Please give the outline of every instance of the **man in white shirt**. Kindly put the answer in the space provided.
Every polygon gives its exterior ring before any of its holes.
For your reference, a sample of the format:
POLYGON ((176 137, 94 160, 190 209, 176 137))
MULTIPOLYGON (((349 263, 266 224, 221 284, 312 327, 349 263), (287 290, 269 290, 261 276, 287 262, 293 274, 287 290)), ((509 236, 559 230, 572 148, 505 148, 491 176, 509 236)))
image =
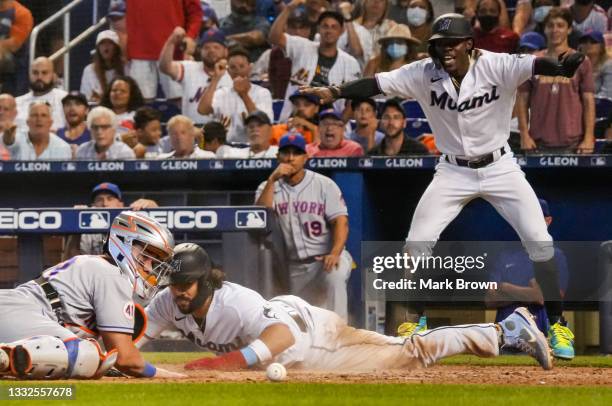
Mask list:
MULTIPOLYGON (((175 47, 181 44, 185 38, 185 30, 181 27, 176 27, 162 49, 159 59, 159 70, 180 83, 182 87, 182 113, 191 119, 197 124, 204 124, 213 118, 209 116, 203 116, 198 113, 198 103, 204 92, 210 83, 212 75, 215 71, 217 65, 224 64, 227 56, 227 48, 225 44, 225 37, 223 33, 217 30, 211 29, 205 32, 200 38, 200 54, 202 62, 190 61, 173 61, 175 47)), ((232 87, 232 80, 227 71, 216 85, 220 87, 232 87)))
POLYGON ((245 126, 247 135, 250 145, 248 149, 244 149, 246 154, 245 158, 276 158, 278 151, 278 146, 270 145, 272 128, 271 126, 271 122, 268 115, 261 111, 254 111, 245 118, 245 126))
POLYGON ((47 102, 51 106, 52 120, 52 129, 56 130, 65 126, 65 120, 63 110, 62 100, 68 93, 61 89, 55 88, 55 74, 53 64, 49 58, 44 57, 40 57, 35 59, 30 69, 29 79, 31 91, 23 95, 16 98, 17 108, 17 113, 16 123, 19 127, 24 125, 29 115, 29 107, 32 102, 39 101, 47 102))
POLYGON ((19 128, 15 125, 5 130, 2 135, 2 142, 10 153, 13 160, 71 160, 72 154, 70 146, 51 131, 52 120, 51 115, 51 108, 46 102, 40 101, 35 101, 28 108, 27 128, 19 128))
MULTIPOLYGON (((305 0, 292 0, 277 17, 270 31, 269 40, 270 44, 282 47, 292 62, 290 83, 286 92, 284 105, 280 117, 281 122, 286 121, 291 112, 292 105, 288 101, 288 97, 296 91, 299 85, 326 86, 337 85, 357 79, 361 73, 359 64, 355 58, 338 48, 337 44, 344 27, 344 19, 340 13, 333 11, 327 11, 321 14, 318 20, 318 32, 320 36, 319 43, 300 37, 288 35, 284 32, 289 15, 305 0)), ((343 101, 337 101, 336 109, 342 110, 343 101)))
POLYGON ((210 86, 205 90, 198 107, 198 113, 205 115, 213 114, 215 118, 221 121, 229 120, 229 126, 227 138, 231 142, 247 142, 247 137, 244 126, 244 118, 249 114, 257 110, 262 111, 268 115, 268 117, 273 118, 272 99, 270 92, 262 87, 251 83, 249 79, 252 65, 247 50, 238 48, 231 51, 228 56, 227 70, 233 81, 233 86, 221 88, 218 85, 226 73, 222 67, 214 72, 211 76, 210 86))
POLYGON ((106 107, 98 106, 91 110, 87 118, 87 124, 93 139, 79 146, 76 153, 76 158, 83 160, 112 160, 135 159, 135 155, 132 149, 126 144, 116 139, 116 134, 118 121, 114 112, 106 107))
POLYGON ((193 122, 189 117, 182 115, 178 115, 171 118, 167 124, 167 127, 170 138, 170 142, 173 150, 169 153, 157 155, 157 159, 208 159, 216 157, 214 153, 200 149, 195 143, 195 139, 196 129, 193 122))

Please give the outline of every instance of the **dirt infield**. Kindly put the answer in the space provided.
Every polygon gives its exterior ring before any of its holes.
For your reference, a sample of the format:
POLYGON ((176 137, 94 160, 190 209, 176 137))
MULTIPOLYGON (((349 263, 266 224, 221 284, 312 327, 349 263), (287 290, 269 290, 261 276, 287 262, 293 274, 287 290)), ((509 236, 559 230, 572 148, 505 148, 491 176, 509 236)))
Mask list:
MULTIPOLYGON (((288 371, 287 382, 314 383, 415 383, 460 384, 528 385, 571 386, 612 386, 612 368, 572 367, 557 367, 551 371, 544 371, 538 367, 520 366, 471 366, 467 365, 457 366, 441 365, 423 369, 407 371, 403 370, 396 370, 367 373, 337 373, 309 371, 288 371)), ((190 378, 179 380, 166 380, 174 382, 220 382, 253 383, 267 381, 264 371, 228 372, 186 371, 190 378)), ((160 365, 161 367, 178 372, 185 372, 175 365, 160 365)), ((118 378, 105 378, 101 381, 121 381, 128 382, 129 380, 118 378)))

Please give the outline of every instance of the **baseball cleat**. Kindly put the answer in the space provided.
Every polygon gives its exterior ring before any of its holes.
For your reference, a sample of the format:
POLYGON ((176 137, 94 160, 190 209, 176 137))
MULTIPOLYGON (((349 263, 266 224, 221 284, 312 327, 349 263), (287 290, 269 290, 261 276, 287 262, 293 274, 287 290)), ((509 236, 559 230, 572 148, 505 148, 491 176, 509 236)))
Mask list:
POLYGON ((535 358, 544 370, 549 370, 553 368, 551 352, 546 338, 536 324, 533 316, 525 307, 519 307, 508 317, 499 323, 503 331, 502 348, 506 347, 515 348, 535 358))
POLYGON ((566 323, 558 322, 549 327, 548 336, 552 350, 552 355, 556 358, 567 360, 571 360, 575 357, 574 344, 574 335, 570 329, 566 325, 566 323))
POLYGON ((417 333, 425 332, 428 329, 427 324, 427 317, 422 315, 419 319, 418 323, 414 322, 405 322, 399 325, 397 329, 397 334, 399 337, 408 338, 417 333))

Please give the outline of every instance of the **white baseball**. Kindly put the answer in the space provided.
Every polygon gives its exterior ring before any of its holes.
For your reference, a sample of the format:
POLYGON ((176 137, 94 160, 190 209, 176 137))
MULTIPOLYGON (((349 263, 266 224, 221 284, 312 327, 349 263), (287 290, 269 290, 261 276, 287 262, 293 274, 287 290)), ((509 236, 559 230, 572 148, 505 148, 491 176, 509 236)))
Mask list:
POLYGON ((266 375, 269 380, 277 382, 278 381, 282 381, 286 379, 287 373, 286 369, 285 368, 282 364, 278 363, 272 363, 267 367, 266 371, 266 375))

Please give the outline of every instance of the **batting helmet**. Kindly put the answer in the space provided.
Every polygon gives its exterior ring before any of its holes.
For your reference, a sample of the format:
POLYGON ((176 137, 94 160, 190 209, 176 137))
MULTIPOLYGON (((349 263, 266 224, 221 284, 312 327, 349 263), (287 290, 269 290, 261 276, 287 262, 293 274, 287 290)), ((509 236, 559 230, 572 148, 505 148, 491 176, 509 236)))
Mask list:
POLYGON ((191 304, 191 311, 193 311, 201 306, 207 298, 213 292, 215 288, 209 280, 212 272, 212 262, 206 250, 194 243, 183 243, 175 246, 173 266, 174 272, 169 276, 170 284, 176 284, 198 282, 198 292, 191 304))
POLYGON ((474 34, 470 21, 462 15, 454 13, 448 13, 440 16, 432 23, 432 34, 429 40, 430 42, 442 38, 472 38, 474 34))

